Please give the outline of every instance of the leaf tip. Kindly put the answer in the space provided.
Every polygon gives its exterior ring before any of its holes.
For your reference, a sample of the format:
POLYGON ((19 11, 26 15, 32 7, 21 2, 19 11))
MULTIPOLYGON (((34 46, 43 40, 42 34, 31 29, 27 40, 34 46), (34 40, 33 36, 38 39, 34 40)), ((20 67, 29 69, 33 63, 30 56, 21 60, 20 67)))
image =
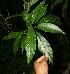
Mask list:
POLYGON ((65 32, 62 33, 65 34, 65 32))

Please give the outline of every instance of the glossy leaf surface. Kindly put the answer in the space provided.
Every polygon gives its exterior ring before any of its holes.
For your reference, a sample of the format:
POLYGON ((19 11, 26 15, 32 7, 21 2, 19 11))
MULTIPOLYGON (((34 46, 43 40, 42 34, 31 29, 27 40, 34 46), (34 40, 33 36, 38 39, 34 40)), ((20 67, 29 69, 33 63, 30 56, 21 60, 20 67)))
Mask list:
POLYGON ((33 57, 35 53, 36 47, 36 38, 34 30, 32 26, 30 26, 28 30, 27 35, 26 35, 24 43, 25 45, 24 44, 25 47, 27 59, 27 63, 29 64, 33 57))
POLYGON ((54 24, 50 23, 42 23, 38 25, 37 28, 42 30, 46 32, 57 33, 64 33, 59 27, 54 24))
POLYGON ((44 5, 45 3, 45 1, 42 1, 30 14, 28 14, 27 23, 30 24, 36 23, 40 18, 44 15, 48 5, 44 5))
POLYGON ((51 47, 49 43, 41 34, 37 32, 38 45, 38 48, 41 53, 45 55, 47 54, 51 57, 49 57, 49 61, 53 64, 53 52, 51 47))
POLYGON ((61 23, 60 18, 54 15, 50 14, 48 14, 48 15, 42 18, 37 24, 44 23, 52 23, 57 25, 61 25, 61 23))

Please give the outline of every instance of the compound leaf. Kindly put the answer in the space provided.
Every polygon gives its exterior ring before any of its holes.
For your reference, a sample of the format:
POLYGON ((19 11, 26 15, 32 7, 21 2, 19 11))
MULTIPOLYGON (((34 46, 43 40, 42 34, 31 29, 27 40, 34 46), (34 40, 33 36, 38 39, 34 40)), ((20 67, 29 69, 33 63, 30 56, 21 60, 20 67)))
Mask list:
POLYGON ((38 48, 41 53, 45 55, 47 54, 51 57, 49 57, 49 61, 53 64, 53 52, 51 47, 49 43, 40 33, 36 32, 37 34, 38 44, 38 48))

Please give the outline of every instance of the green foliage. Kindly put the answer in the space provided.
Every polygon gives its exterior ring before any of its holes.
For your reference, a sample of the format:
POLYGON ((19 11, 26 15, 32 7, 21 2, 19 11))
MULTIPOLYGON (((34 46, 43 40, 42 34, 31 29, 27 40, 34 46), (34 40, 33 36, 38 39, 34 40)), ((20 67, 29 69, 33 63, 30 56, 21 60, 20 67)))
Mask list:
POLYGON ((53 52, 51 47, 49 43, 41 34, 37 32, 38 45, 38 50, 39 48, 40 52, 44 54, 44 55, 49 54, 50 58, 49 56, 49 60, 53 65, 53 52))
POLYGON ((45 3, 45 1, 42 1, 33 11, 29 14, 28 15, 26 23, 29 24, 33 24, 37 22, 44 14, 46 10, 48 5, 44 5, 45 3))
POLYGON ((38 0, 30 0, 29 4, 30 2, 30 6, 31 5, 35 4, 38 0))
POLYGON ((54 24, 50 23, 42 23, 38 25, 37 28, 42 30, 46 32, 57 33, 64 33, 59 27, 54 24))
POLYGON ((28 12, 33 4, 34 4, 39 0, 31 0, 27 2, 28 1, 23 0, 24 2, 24 9, 28 10, 26 11, 28 12))
POLYGON ((5 40, 6 39, 7 40, 12 38, 21 37, 19 36, 23 34, 23 32, 12 32, 7 35, 9 36, 6 36, 2 39, 5 40))
MULTIPOLYGON (((36 36, 33 28, 30 24, 30 28, 29 26, 28 31, 25 38, 24 43, 25 48, 26 52, 27 59, 27 63, 31 63, 30 62, 32 59, 35 53, 36 47, 36 36)), ((22 45, 22 47, 23 47, 23 46, 22 45)))
POLYGON ((16 53, 20 45, 19 46, 20 42, 20 41, 23 35, 22 34, 18 36, 15 38, 15 40, 13 46, 13 52, 16 56, 16 53))
POLYGON ((61 25, 61 21, 60 18, 54 15, 50 14, 47 15, 40 20, 37 24, 44 23, 52 23, 60 26, 61 25))
MULTIPOLYGON (((60 19, 60 18, 56 16, 51 14, 47 14, 45 13, 48 12, 46 10, 48 6, 48 4, 45 4, 45 0, 43 1, 30 13, 28 13, 28 12, 30 8, 25 9, 21 14, 17 15, 10 16, 13 17, 21 16, 26 23, 26 25, 28 29, 27 28, 27 32, 24 36, 23 34, 25 33, 21 32, 12 32, 7 35, 9 36, 4 36, 6 37, 2 38, 7 40, 8 39, 15 38, 15 40, 13 46, 13 53, 16 54, 18 47, 19 49, 19 44, 21 43, 22 54, 24 49, 26 50, 27 62, 29 64, 33 57, 35 53, 36 47, 38 46, 38 50, 39 49, 41 53, 45 55, 45 54, 49 54, 50 58, 49 56, 49 60, 52 64, 53 62, 53 52, 51 47, 49 43, 40 33, 36 32, 36 28, 40 29, 46 32, 57 33, 65 33, 57 26, 56 27, 56 23, 58 25, 61 24, 60 19), (36 22, 38 25, 39 26, 35 27, 32 25, 35 24, 36 22), (38 41, 38 45, 36 43, 36 41, 38 41), (44 15, 46 14, 46 16, 44 15), (37 39, 36 37, 37 35, 37 39)), ((30 0, 30 4, 29 3, 25 3, 30 5, 29 7, 31 7, 31 5, 32 5, 38 1, 39 0, 30 0)), ((52 6, 51 10, 52 8, 53 10, 54 5, 55 5, 61 2, 60 0, 58 1, 56 0, 52 6)))

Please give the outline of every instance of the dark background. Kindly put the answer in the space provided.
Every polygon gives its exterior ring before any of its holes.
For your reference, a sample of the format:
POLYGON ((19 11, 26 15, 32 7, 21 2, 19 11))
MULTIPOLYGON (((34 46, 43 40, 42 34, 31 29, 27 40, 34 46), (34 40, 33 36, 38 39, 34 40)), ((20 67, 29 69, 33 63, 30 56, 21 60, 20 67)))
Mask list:
MULTIPOLYGON (((26 54, 25 54, 26 52, 24 51, 24 54, 21 54, 20 47, 19 49, 16 56, 14 56, 13 51, 13 43, 14 39, 5 41, 2 41, 3 37, 7 35, 9 32, 14 31, 22 31, 26 29, 25 23, 22 18, 22 17, 13 18, 9 19, 6 22, 5 19, 7 17, 13 15, 17 13, 19 14, 24 10, 23 5, 24 4, 22 0, 0 0, 0 74, 23 74, 21 73, 25 72, 25 74, 33 74, 33 64, 36 59, 42 55, 37 49, 36 52, 36 53, 33 59, 29 65, 27 64, 26 59, 26 54)), ((55 6, 53 10, 50 12, 49 12, 50 10, 50 5, 56 0, 46 0, 46 3, 49 3, 48 12, 49 13, 53 14, 56 15, 61 18, 61 21, 62 23, 60 27, 66 34, 65 35, 59 34, 55 34, 47 33, 40 31, 43 36, 48 40, 50 44, 53 49, 54 55, 54 63, 53 67, 50 63, 49 68, 49 74, 63 74, 63 72, 65 72, 69 63, 70 63, 70 29, 69 31, 70 27, 70 8, 69 4, 70 6, 70 1, 68 0, 68 8, 67 8, 65 17, 62 17, 61 10, 62 12, 62 6, 64 2, 61 3, 55 6)), ((35 8, 36 5, 40 3, 41 1, 41 0, 37 2, 37 4, 35 4, 32 8, 32 9, 35 8)))

